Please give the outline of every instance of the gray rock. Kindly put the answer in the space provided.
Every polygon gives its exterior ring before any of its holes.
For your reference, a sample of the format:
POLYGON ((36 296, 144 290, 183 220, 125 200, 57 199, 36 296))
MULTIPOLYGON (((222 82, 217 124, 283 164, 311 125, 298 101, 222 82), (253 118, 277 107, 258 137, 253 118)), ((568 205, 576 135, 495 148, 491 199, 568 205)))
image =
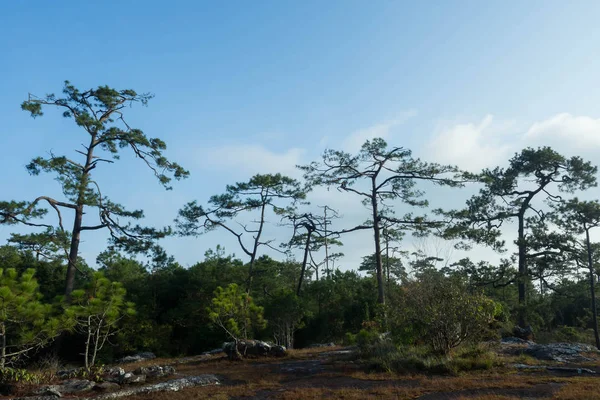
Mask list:
POLYGON ((108 382, 115 383, 119 384, 123 382, 123 379, 126 373, 124 369, 120 367, 115 367, 108 369, 106 369, 103 375, 103 380, 108 382))
POLYGON ((73 378, 79 371, 79 369, 69 369, 67 370, 63 370, 57 371, 56 376, 60 379, 66 379, 73 378))
POLYGON ((55 398, 60 398, 62 397, 62 393, 55 387, 46 387, 43 391, 38 393, 44 396, 52 396, 55 398))
POLYGON ((533 340, 534 336, 534 333, 532 327, 530 326, 525 327, 515 326, 513 330, 513 336, 525 340, 533 340))
POLYGON ((562 367, 554 366, 532 365, 518 364, 514 364, 513 367, 517 369, 532 370, 543 370, 561 372, 583 374, 587 374, 594 375, 597 373, 591 369, 585 368, 580 368, 562 367))
POLYGON ((342 349, 320 353, 321 356, 334 356, 347 355, 355 353, 357 349, 356 347, 348 347, 342 349))
POLYGON ((121 376, 125 375, 125 371, 123 368, 119 367, 111 367, 113 368, 106 369, 104 372, 105 375, 110 376, 121 376))
POLYGON ((516 337, 505 337, 507 338, 502 338, 501 341, 502 344, 536 344, 532 341, 528 340, 526 340, 516 337))
POLYGON ((529 345, 523 352, 526 354, 541 360, 545 360, 561 362, 575 362, 590 361, 590 358, 583 356, 583 353, 597 352, 597 349, 590 345, 578 343, 553 343, 548 345, 535 344, 529 345))
POLYGON ((549 366, 546 368, 548 371, 569 372, 580 374, 591 374, 595 376, 596 372, 590 369, 586 368, 575 368, 563 367, 549 366))
POLYGON ((270 350, 269 355, 276 357, 282 357, 286 355, 287 355, 287 350, 285 346, 279 345, 274 345, 276 346, 272 346, 270 350))
POLYGON ((149 352, 143 352, 134 355, 125 357, 117 361, 119 363, 127 363, 136 362, 144 360, 155 359, 156 357, 155 353, 149 352))
POLYGON ((535 365, 517 364, 513 364, 512 366, 517 369, 536 370, 540 370, 545 369, 545 366, 535 365))
POLYGON ((87 380, 81 380, 74 379, 63 382, 60 386, 59 384, 58 388, 59 392, 64 394, 77 393, 88 391, 94 388, 96 384, 95 382, 87 380))
POLYGON ((122 379, 122 383, 124 384, 143 383, 147 380, 145 375, 136 375, 130 372, 124 375, 122 379))
MULTIPOLYGON (((241 340, 237 342, 237 351, 244 357, 274 356, 278 357, 286 355, 287 351, 284 346, 274 345, 273 346, 266 342, 255 340, 241 340)), ((236 346, 235 342, 226 342, 223 346, 223 352, 231 358, 235 358, 237 355, 235 351, 236 346)))
POLYGON ((56 396, 42 395, 40 396, 33 396, 21 397, 13 399, 14 400, 56 400, 57 398, 56 396))
POLYGON ((162 391, 178 391, 188 387, 214 385, 218 385, 221 383, 216 376, 211 374, 207 374, 205 375, 195 376, 171 380, 165 382, 123 390, 98 396, 93 399, 96 400, 106 400, 119 398, 139 394, 144 394, 162 391))
POLYGON ((87 380, 80 380, 74 379, 61 382, 63 383, 59 385, 55 385, 43 386, 35 393, 44 396, 50 395, 56 397, 62 397, 63 394, 67 394, 80 393, 88 391, 92 389, 96 384, 95 382, 87 380))
POLYGON ((120 389, 120 385, 116 383, 112 382, 106 381, 105 382, 99 383, 94 387, 94 389, 99 391, 106 392, 111 392, 120 389))
POLYGON ((171 366, 165 366, 153 365, 155 366, 141 367, 134 371, 134 374, 139 375, 145 375, 148 377, 159 377, 171 375, 175 374, 175 368, 171 366))
POLYGON ((330 343, 314 344, 308 346, 308 348, 317 348, 330 347, 334 347, 335 345, 335 343, 331 342, 330 343))
MULTIPOLYGON (((248 356, 266 356, 269 354, 271 347, 268 343, 260 341, 254 340, 239 340, 237 343, 237 350, 243 357, 248 356)), ((236 342, 226 342, 223 346, 223 351, 231 358, 235 356, 236 342)))
POLYGON ((224 350, 221 348, 217 348, 219 349, 215 349, 201 353, 201 355, 213 355, 221 353, 224 350))

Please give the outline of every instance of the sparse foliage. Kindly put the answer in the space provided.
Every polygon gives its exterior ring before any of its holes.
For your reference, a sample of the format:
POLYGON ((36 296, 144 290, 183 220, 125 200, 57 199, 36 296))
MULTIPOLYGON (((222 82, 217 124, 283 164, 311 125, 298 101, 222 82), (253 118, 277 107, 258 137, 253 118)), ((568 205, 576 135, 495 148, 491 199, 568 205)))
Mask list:
POLYGON ((254 175, 249 181, 227 186, 224 194, 212 196, 209 201, 210 208, 206 209, 195 201, 188 203, 180 210, 176 223, 180 234, 187 236, 196 236, 202 233, 219 228, 223 229, 235 236, 242 250, 250 259, 246 290, 250 291, 252 284, 255 263, 257 259, 259 248, 265 246, 276 249, 272 244, 275 239, 264 239, 263 236, 269 212, 279 216, 293 214, 297 203, 306 198, 306 189, 296 180, 280 174, 254 175), (243 222, 246 213, 253 219, 251 224, 243 222))
POLYGON ((399 218, 394 215, 393 202, 398 201, 412 207, 424 208, 429 202, 423 198, 424 192, 416 186, 419 181, 426 181, 434 184, 454 187, 461 186, 463 180, 466 176, 455 167, 429 163, 413 158, 410 150, 399 147, 388 148, 387 144, 383 139, 377 138, 365 142, 358 154, 353 155, 346 152, 329 149, 323 154, 321 162, 315 162, 299 168, 305 172, 305 177, 310 184, 336 188, 337 190, 359 196, 371 215, 370 219, 359 225, 337 231, 342 234, 360 230, 372 230, 374 234, 374 252, 376 259, 376 273, 378 284, 378 303, 385 303, 383 268, 381 252, 381 225, 397 229, 409 229, 422 234, 432 227, 439 227, 439 222, 430 221, 423 216, 416 216, 410 212, 399 218))

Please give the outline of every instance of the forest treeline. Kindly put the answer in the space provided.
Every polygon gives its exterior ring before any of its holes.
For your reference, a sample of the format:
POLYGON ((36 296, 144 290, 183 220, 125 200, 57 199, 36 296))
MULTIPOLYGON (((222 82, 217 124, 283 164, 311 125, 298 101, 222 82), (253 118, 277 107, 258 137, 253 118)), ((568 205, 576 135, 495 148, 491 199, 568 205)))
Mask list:
POLYGON ((64 153, 34 158, 26 167, 31 174, 51 173, 61 187, 63 196, 55 199, 41 192, 36 199, 0 201, 0 224, 31 227, 31 233, 14 233, 0 249, 0 364, 21 363, 45 353, 58 350, 63 358, 78 358, 87 367, 138 351, 151 351, 161 355, 196 354, 222 345, 223 341, 256 338, 295 348, 325 342, 355 343, 384 335, 400 345, 424 344, 443 354, 464 343, 516 334, 564 340, 592 341, 600 348, 595 315, 600 244, 592 242, 590 234, 600 223, 600 204, 585 191, 597 186, 597 167, 579 157, 568 157, 549 147, 527 148, 515 154, 505 165, 475 173, 415 158, 409 149, 388 144, 381 138, 370 139, 354 154, 329 148, 318 161, 299 166, 304 179, 296 179, 273 171, 226 185, 220 194, 202 194, 197 200, 173 206, 174 223, 168 227, 143 226, 143 210, 131 210, 102 194, 103 182, 95 181, 95 168, 119 168, 121 155, 134 155, 167 190, 172 190, 173 179, 198 179, 166 156, 166 143, 131 126, 126 114, 133 104, 147 105, 152 95, 102 86, 84 92, 66 81, 62 95, 30 96, 21 107, 35 118, 54 110, 73 121, 82 134, 72 148, 61 149, 64 153), (194 236, 199 241, 216 229, 232 236, 237 247, 231 249, 218 246, 189 268, 183 267, 159 245, 168 236, 194 236), (426 250, 410 251, 407 235, 464 250, 483 245, 501 255, 499 262, 471 259, 450 260, 426 250), (313 189, 326 187, 351 201, 360 200, 370 217, 354 225, 326 204, 310 204, 313 189), (364 256, 361 264, 338 270, 345 237, 361 230, 372 233, 372 250, 364 256), (80 256, 79 244, 88 231, 106 230, 109 242, 92 269, 80 256), (437 186, 453 197, 466 190, 474 194, 458 209, 432 209, 426 190, 437 186))

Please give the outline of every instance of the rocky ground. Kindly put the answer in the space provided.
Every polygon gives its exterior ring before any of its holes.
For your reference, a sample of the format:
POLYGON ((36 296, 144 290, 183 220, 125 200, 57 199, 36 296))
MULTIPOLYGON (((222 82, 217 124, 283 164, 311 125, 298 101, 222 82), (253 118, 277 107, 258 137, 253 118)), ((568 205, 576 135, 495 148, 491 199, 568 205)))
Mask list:
POLYGON ((493 346, 506 366, 492 370, 462 374, 458 376, 430 375, 402 375, 382 373, 368 373, 360 362, 356 360, 353 349, 325 346, 293 351, 275 358, 271 355, 236 361, 217 351, 182 359, 154 359, 148 355, 126 359, 104 373, 100 383, 87 380, 69 378, 69 371, 63 371, 62 378, 54 384, 21 388, 13 395, 1 399, 55 400, 60 397, 69 399, 105 399, 126 398, 130 400, 153 399, 310 399, 325 398, 358 399, 374 398, 439 400, 452 399, 508 400, 513 399, 600 399, 600 355, 593 347, 579 344, 561 344, 541 345, 517 339, 509 339, 493 346))

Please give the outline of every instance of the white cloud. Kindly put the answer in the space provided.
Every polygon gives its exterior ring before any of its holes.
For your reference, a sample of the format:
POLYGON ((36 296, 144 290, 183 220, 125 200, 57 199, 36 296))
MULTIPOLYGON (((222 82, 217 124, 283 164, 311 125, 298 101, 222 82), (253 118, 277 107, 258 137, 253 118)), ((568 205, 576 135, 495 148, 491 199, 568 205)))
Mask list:
POLYGON ((386 122, 374 125, 370 127, 353 132, 351 135, 344 139, 341 146, 342 150, 352 153, 357 152, 365 142, 367 140, 375 138, 379 138, 388 139, 391 135, 391 129, 404 123, 409 119, 417 115, 416 110, 409 110, 403 112, 394 119, 386 122))
POLYGON ((492 115, 487 115, 478 123, 462 123, 447 127, 442 127, 427 146, 432 158, 437 162, 457 165, 462 168, 472 171, 477 171, 485 167, 491 167, 497 165, 506 159, 513 145, 501 141, 502 132, 507 124, 496 124, 492 115))
POLYGON ((574 116, 568 113, 561 113, 542 121, 536 122, 530 127, 525 136, 528 141, 536 142, 555 142, 551 144, 565 145, 571 148, 580 149, 588 149, 591 147, 600 147, 600 119, 596 119, 586 116, 574 116))
POLYGON ((435 161, 440 162, 454 164, 469 170, 476 171, 484 167, 490 167, 504 164, 515 153, 526 147, 550 146, 567 155, 574 152, 585 155, 589 152, 600 148, 600 119, 596 119, 586 116, 574 116, 568 113, 560 113, 543 120, 535 122, 527 127, 517 130, 514 123, 500 123, 495 121, 492 115, 487 115, 479 122, 462 123, 442 126, 426 147, 435 161))
POLYGON ((227 145, 205 149, 204 148, 198 158, 200 165, 203 169, 237 171, 242 172, 246 175, 273 173, 280 173, 296 177, 300 176, 300 172, 295 166, 303 163, 303 156, 306 150, 299 148, 291 148, 283 152, 279 153, 274 152, 261 145, 252 144, 254 145, 227 145))

